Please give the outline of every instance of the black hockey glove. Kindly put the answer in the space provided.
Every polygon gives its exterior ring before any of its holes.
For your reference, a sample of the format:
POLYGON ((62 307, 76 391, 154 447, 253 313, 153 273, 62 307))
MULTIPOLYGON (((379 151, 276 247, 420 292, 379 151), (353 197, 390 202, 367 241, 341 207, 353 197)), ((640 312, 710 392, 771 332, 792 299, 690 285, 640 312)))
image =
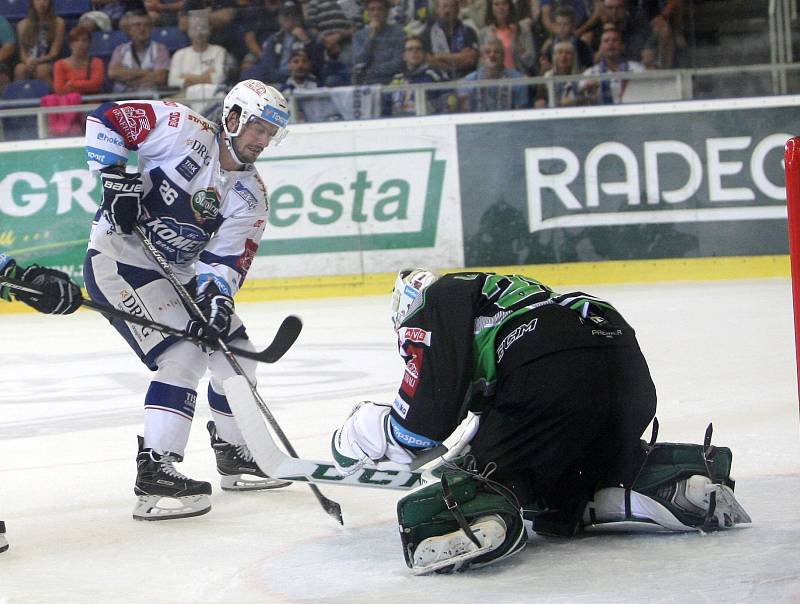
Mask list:
POLYGON ((222 337, 226 336, 229 330, 234 309, 234 302, 231 296, 221 292, 216 283, 210 280, 194 300, 206 318, 205 322, 193 319, 187 323, 186 332, 210 344, 214 344, 222 337))
POLYGON ((39 266, 34 264, 23 271, 17 266, 18 278, 38 290, 42 291, 42 294, 35 294, 18 290, 14 290, 14 297, 40 312, 48 314, 71 314, 79 308, 83 300, 80 288, 72 282, 67 274, 57 270, 39 266))
POLYGON ((141 200, 143 189, 140 173, 125 173, 121 168, 115 167, 101 172, 101 178, 103 187, 102 212, 106 219, 114 226, 116 230, 126 234, 131 234, 134 226, 141 214, 141 200))

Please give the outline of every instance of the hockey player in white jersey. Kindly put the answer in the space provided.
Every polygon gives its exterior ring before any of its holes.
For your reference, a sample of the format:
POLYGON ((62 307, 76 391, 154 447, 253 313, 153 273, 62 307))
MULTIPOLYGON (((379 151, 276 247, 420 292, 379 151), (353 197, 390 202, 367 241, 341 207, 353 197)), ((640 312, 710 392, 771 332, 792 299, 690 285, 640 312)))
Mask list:
MULTIPOLYGON (((235 311, 233 298, 243 284, 265 228, 268 209, 268 193, 253 164, 265 148, 284 139, 289 118, 287 101, 277 90, 255 79, 236 84, 224 99, 221 125, 213 124, 180 103, 155 101, 125 101, 104 103, 87 117, 86 142, 89 169, 101 177, 103 189, 102 205, 93 224, 83 272, 90 298, 188 331, 213 343, 221 337, 228 343, 254 350, 235 311), (203 311, 207 321, 192 320, 175 290, 132 230, 140 226, 203 311), (136 173, 127 165, 131 151, 138 155, 136 173)), ((207 368, 211 373, 207 396, 214 421, 207 423, 223 489, 240 490, 275 488, 290 484, 267 477, 256 465, 233 418, 221 382, 234 373, 221 352, 113 319, 112 323, 154 375, 144 399, 144 436, 139 438, 134 519, 157 520, 200 515, 210 511, 211 484, 185 477, 172 465, 183 459, 194 412, 197 387, 207 368)), ((245 372, 255 383, 254 362, 238 358, 245 372)))

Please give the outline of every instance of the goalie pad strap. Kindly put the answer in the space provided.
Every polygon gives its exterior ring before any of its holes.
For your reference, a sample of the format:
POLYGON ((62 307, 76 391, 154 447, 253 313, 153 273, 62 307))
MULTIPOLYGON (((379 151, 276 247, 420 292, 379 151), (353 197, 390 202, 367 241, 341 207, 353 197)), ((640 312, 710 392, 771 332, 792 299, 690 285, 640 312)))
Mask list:
POLYGON ((480 549, 481 544, 475 535, 464 515, 452 495, 452 492, 444 474, 441 479, 443 498, 448 510, 450 511, 458 523, 461 529, 470 540, 480 549))

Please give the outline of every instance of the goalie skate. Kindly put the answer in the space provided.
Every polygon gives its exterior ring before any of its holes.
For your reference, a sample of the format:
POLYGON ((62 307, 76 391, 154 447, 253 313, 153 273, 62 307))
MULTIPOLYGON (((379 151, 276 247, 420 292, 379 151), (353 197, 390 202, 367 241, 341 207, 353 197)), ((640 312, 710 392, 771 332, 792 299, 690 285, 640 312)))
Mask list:
POLYGON ((471 527, 481 546, 479 547, 461 530, 443 535, 428 538, 422 541, 414 551, 412 572, 416 575, 422 575, 434 572, 453 572, 459 570, 468 561, 498 548, 504 541, 506 534, 506 525, 500 516, 496 515, 479 517, 471 527))
POLYGON ((161 455, 149 448, 143 448, 143 439, 139 436, 139 452, 137 456, 137 475, 134 491, 138 498, 132 517, 137 520, 155 521, 199 516, 210 511, 211 507, 209 496, 211 492, 211 485, 207 482, 190 479, 179 472, 174 466, 174 462, 183 460, 180 455, 167 452, 161 455))
POLYGON ((4 552, 9 549, 9 544, 5 537, 5 523, 2 521, 0 521, 0 553, 4 552))
POLYGON ((215 455, 218 472, 221 476, 221 486, 222 490, 239 491, 273 489, 288 486, 292 482, 273 478, 261 471, 254 459, 247 445, 234 445, 219 438, 214 421, 209 421, 207 425, 211 440, 211 445, 215 455))
POLYGON ((675 485, 671 500, 678 506, 686 511, 706 516, 702 528, 707 529, 723 529, 732 528, 737 524, 751 523, 751 518, 735 498, 733 491, 727 486, 713 483, 709 478, 701 475, 692 475, 688 479, 680 481, 675 485))

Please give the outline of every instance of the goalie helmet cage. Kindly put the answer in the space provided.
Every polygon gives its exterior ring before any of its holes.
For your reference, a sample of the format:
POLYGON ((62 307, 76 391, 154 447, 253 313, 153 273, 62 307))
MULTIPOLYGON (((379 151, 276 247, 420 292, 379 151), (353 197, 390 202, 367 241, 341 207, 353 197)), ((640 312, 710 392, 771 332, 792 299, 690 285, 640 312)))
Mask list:
POLYGON ((788 140, 785 146, 785 166, 787 201, 789 246, 792 284, 794 324, 795 332, 796 363, 798 382, 798 394, 800 403, 800 137, 795 137, 788 140))

